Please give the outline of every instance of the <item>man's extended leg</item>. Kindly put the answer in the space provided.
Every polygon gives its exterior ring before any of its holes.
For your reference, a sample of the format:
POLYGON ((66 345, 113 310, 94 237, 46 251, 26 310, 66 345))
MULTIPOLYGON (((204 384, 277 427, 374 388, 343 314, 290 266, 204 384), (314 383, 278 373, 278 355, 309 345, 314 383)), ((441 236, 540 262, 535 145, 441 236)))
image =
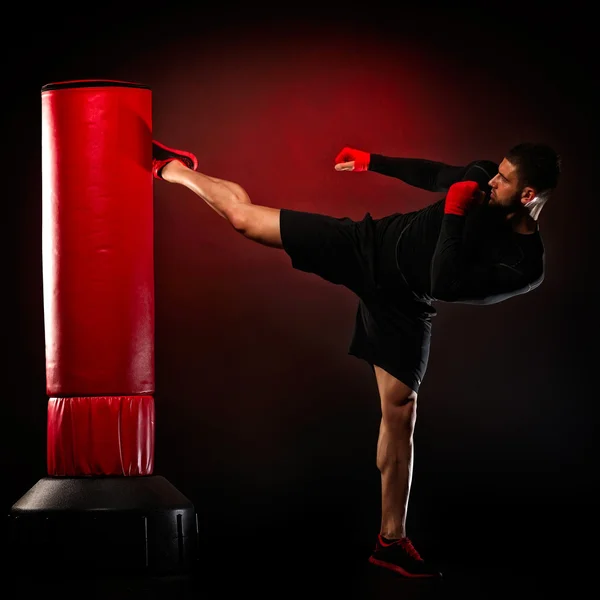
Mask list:
POLYGON ((282 248, 280 228, 280 210, 275 208, 253 205, 245 190, 238 184, 205 175, 188 167, 178 160, 173 160, 160 169, 160 178, 171 183, 183 185, 199 196, 216 212, 233 226, 235 230, 252 240, 270 247, 282 248))
POLYGON ((378 366, 374 367, 381 403, 382 415, 377 450, 377 466, 381 473, 381 527, 375 550, 370 558, 372 563, 392 570, 406 577, 424 577, 439 576, 438 572, 427 565, 421 558, 406 535, 406 517, 411 484, 414 454, 413 437, 416 420, 416 407, 417 395, 413 390, 378 366))

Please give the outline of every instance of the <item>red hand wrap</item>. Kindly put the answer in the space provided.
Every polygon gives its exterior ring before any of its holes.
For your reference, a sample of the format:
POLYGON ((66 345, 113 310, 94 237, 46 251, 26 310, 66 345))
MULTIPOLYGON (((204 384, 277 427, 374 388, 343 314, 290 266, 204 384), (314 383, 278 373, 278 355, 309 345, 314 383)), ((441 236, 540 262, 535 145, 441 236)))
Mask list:
POLYGON ((335 164, 338 164, 346 162, 354 161, 354 171, 367 171, 370 163, 370 153, 348 147, 344 147, 338 154, 335 159, 335 164))
POLYGON ((449 189, 445 201, 445 206, 444 210, 445 214, 452 214, 460 216, 464 216, 467 210, 481 199, 481 193, 478 184, 473 181, 461 181, 453 184, 449 189))

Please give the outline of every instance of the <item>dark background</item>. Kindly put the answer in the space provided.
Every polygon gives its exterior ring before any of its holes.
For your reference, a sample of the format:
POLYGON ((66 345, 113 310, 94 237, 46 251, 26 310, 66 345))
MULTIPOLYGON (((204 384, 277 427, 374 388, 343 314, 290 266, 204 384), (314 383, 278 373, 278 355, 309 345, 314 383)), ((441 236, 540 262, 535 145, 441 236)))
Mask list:
MULTIPOLYGON (((420 392, 414 480, 407 524, 416 547, 453 577, 510 573, 531 581, 579 572, 573 586, 590 567, 583 546, 596 530, 595 393, 596 308, 597 150, 592 26, 574 7, 537 14, 518 6, 494 5, 494 9, 451 10, 297 5, 286 14, 236 6, 134 5, 124 3, 77 10, 15 7, 12 20, 4 20, 3 149, 5 304, 4 418, 2 503, 6 510, 45 474, 46 409, 41 261, 41 86, 52 81, 103 78, 137 81, 153 88, 153 137, 197 154, 202 172, 241 183, 255 203, 360 218, 368 211, 375 217, 424 206, 438 197, 376 174, 335 173, 332 160, 344 144, 388 155, 422 157, 460 165, 480 157, 500 161, 508 147, 524 139, 549 142, 563 155, 563 174, 559 189, 541 213, 540 225, 548 256, 545 284, 533 292, 492 307, 439 305, 433 332, 430 366, 420 392)), ((164 476, 196 504, 204 549, 226 554, 232 546, 254 562, 266 552, 293 556, 306 572, 330 554, 360 565, 366 560, 379 527, 379 476, 374 459, 380 414, 375 381, 367 365, 346 354, 357 302, 348 291, 292 269, 287 255, 246 241, 188 190, 155 181, 156 369, 156 473, 164 476)), ((272 576, 267 569, 256 574, 262 584, 272 576)))

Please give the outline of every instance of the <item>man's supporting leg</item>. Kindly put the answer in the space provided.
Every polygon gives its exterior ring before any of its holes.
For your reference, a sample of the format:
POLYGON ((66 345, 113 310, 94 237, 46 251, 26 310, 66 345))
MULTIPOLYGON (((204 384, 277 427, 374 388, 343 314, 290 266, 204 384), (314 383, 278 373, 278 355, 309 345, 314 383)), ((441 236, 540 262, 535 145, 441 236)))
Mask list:
POLYGON ((411 485, 414 456, 413 437, 416 421, 416 408, 417 394, 413 390, 378 366, 374 366, 380 398, 382 415, 377 450, 377 466, 381 473, 381 527, 374 552, 369 559, 371 563, 387 568, 407 577, 425 577, 440 576, 439 572, 424 562, 407 536, 406 527, 406 518, 411 485))
POLYGON ((254 205, 245 191, 239 184, 205 175, 189 168, 178 161, 171 161, 161 169, 161 178, 168 182, 182 185, 189 189, 201 198, 216 212, 230 223, 236 231, 248 238, 269 247, 282 248, 280 229, 280 209, 254 205))
POLYGON ((381 473, 382 508, 381 535, 389 539, 398 539, 406 536, 406 516, 411 484, 414 455, 413 436, 416 419, 416 408, 417 394, 403 383, 376 365, 375 372, 380 397, 382 414, 377 449, 377 466, 381 473))

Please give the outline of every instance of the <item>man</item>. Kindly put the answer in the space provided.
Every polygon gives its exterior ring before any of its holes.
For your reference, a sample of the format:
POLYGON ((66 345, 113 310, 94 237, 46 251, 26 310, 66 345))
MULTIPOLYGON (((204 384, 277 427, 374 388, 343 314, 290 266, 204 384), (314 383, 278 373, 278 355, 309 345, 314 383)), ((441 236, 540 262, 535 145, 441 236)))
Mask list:
POLYGON ((346 147, 334 160, 336 171, 373 172, 399 179, 409 185, 446 195, 423 209, 373 220, 368 212, 361 221, 305 212, 254 205, 241 185, 196 172, 197 162, 195 155, 153 143, 153 177, 189 188, 246 238, 287 252, 294 267, 350 289, 358 298, 358 309, 349 353, 368 362, 374 371, 380 397, 382 414, 377 449, 377 466, 381 473, 381 526, 370 562, 408 577, 434 577, 442 575, 423 560, 406 535, 406 514, 413 470, 413 435, 415 426, 417 393, 427 369, 434 301, 482 304, 496 303, 533 290, 544 280, 545 257, 538 219, 542 207, 558 184, 561 158, 546 144, 522 143, 510 149, 499 165, 483 159, 464 166, 453 166, 423 159, 390 157, 346 147))

